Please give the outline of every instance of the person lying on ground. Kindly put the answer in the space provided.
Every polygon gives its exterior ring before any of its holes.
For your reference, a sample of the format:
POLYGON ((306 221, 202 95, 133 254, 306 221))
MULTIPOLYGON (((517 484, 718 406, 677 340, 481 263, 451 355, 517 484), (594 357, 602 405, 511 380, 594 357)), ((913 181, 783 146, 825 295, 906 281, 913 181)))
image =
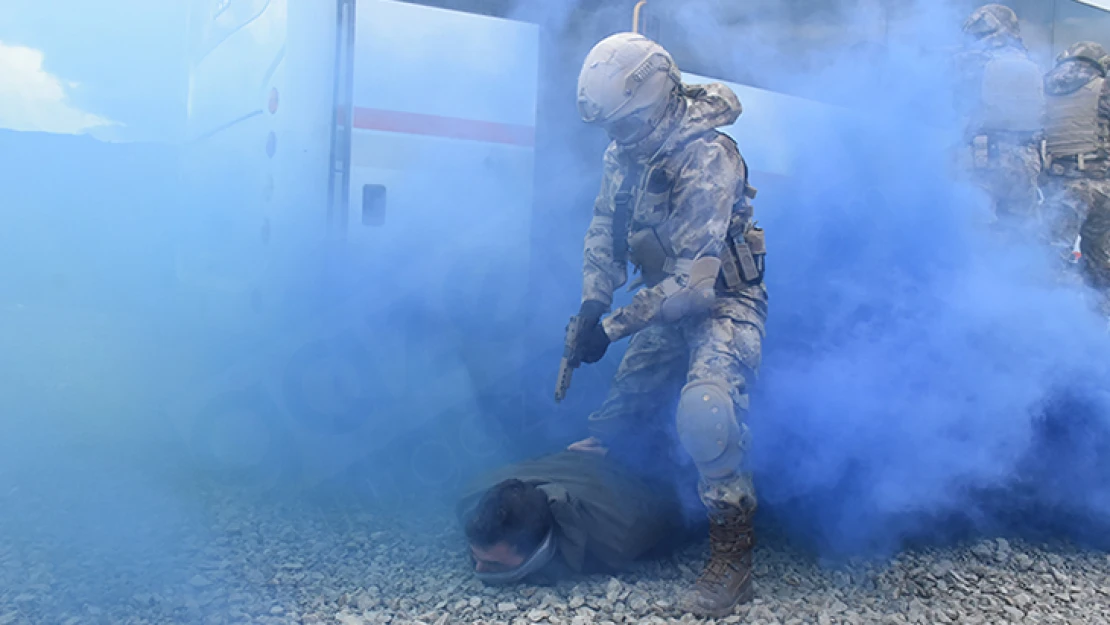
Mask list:
POLYGON ((637 560, 665 553, 687 534, 680 496, 673 483, 638 472, 601 450, 579 445, 575 448, 503 467, 474 481, 464 492, 456 510, 465 530, 476 577, 489 584, 509 584, 521 582, 550 583, 559 578, 578 573, 621 571, 637 560))

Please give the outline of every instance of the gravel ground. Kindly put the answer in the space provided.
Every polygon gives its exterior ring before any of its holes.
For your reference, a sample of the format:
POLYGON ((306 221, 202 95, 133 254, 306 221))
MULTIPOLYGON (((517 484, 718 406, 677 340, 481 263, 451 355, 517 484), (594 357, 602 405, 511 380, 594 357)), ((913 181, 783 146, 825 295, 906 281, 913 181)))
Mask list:
POLYGON ((143 560, 98 550, 46 544, 47 536, 7 531, 0 519, 0 625, 160 624, 164 623, 377 625, 471 623, 521 625, 530 623, 607 624, 711 623, 800 624, 922 623, 1110 623, 1110 557, 1062 545, 1036 546, 996 539, 964 547, 910 552, 883 563, 854 562, 829 568, 771 538, 756 550, 756 600, 725 619, 702 621, 673 612, 676 594, 695 578, 707 546, 698 543, 666 560, 646 562, 621 577, 593 576, 546 587, 486 588, 468 576, 460 531, 446 515, 424 520, 419 526, 400 518, 300 505, 247 505, 235 498, 211 498, 200 517, 175 530, 172 547, 143 560))

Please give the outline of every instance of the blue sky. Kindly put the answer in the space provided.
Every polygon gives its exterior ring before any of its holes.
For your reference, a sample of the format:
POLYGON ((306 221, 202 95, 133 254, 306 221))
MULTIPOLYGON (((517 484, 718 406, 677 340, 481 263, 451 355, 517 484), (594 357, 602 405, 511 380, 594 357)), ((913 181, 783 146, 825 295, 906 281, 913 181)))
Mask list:
POLYGON ((183 125, 187 84, 185 57, 185 42, 188 6, 186 0, 3 0, 0 22, 0 128, 62 132, 85 132, 111 140, 174 140, 180 137, 183 125))

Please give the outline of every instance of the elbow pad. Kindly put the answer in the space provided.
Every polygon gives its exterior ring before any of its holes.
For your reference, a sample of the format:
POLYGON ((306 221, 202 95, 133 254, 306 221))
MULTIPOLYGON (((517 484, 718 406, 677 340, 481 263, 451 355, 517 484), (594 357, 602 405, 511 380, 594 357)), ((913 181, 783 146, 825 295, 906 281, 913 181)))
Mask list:
POLYGON ((666 322, 673 322, 685 317, 707 312, 716 299, 715 287, 722 263, 717 257, 705 256, 691 262, 689 276, 686 287, 680 286, 674 277, 668 278, 661 283, 666 296, 660 307, 660 318, 666 322))

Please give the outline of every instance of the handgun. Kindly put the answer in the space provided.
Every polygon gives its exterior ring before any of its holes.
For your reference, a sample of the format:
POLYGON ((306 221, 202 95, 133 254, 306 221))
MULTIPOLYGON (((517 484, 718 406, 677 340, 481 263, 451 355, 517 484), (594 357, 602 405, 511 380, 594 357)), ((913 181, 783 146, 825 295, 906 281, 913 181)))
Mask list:
POLYGON ((577 350, 578 337, 581 330, 582 321, 579 314, 571 317, 566 329, 564 352, 560 364, 555 392, 555 402, 561 402, 565 397, 570 385, 573 372, 581 363, 577 350))

